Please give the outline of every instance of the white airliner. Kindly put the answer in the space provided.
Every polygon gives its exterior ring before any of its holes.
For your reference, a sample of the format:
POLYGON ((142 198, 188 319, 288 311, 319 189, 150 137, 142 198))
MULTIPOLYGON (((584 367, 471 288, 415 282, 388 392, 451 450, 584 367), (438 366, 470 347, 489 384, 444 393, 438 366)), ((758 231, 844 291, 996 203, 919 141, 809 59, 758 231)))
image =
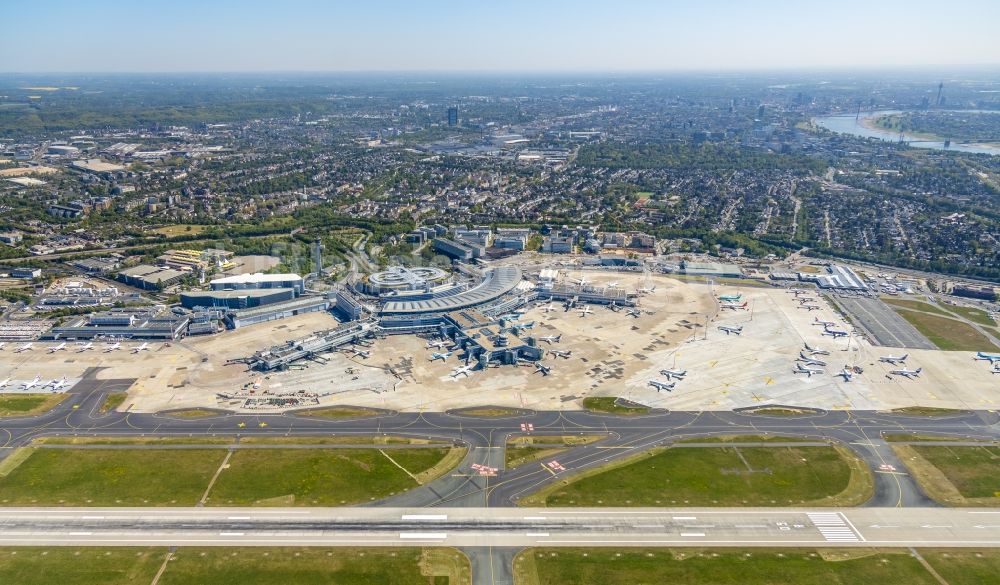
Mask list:
POLYGON ((138 353, 142 351, 148 350, 149 346, 148 342, 143 342, 141 345, 137 346, 132 349, 132 353, 138 353))
POLYGON ((442 361, 446 361, 448 357, 452 356, 452 352, 444 352, 442 353, 436 352, 432 353, 430 361, 440 360, 442 361))
POLYGON ((720 308, 734 310, 739 310, 746 309, 748 304, 746 301, 740 304, 733 302, 731 303, 722 303, 720 308))
POLYGON ((608 288, 615 288, 619 287, 619 282, 617 281, 612 281, 605 286, 608 288))
POLYGON ((26 382, 22 384, 22 390, 28 390, 37 386, 38 386, 41 381, 41 376, 36 374, 35 378, 33 380, 26 382))
POLYGON ((5 380, 0 381, 0 388, 4 388, 10 384, 11 380, 10 378, 3 379, 5 380))
POLYGON ((648 385, 652 386, 657 389, 658 392, 665 391, 669 392, 673 390, 676 384, 677 383, 671 382, 663 382, 656 380, 649 380, 648 385))
POLYGON ((836 323, 831 321, 825 321, 821 320, 817 317, 814 317, 814 320, 813 325, 819 325, 825 327, 831 327, 836 325, 836 323))
POLYGON ((637 289, 637 293, 642 294, 649 294, 656 291, 656 287, 655 285, 649 288, 641 287, 637 289))
POLYGON ((548 352, 556 357, 566 358, 567 359, 571 356, 572 350, 564 350, 566 351, 553 349, 548 352))
POLYGON ((438 340, 439 341, 428 341, 426 348, 429 349, 439 349, 444 348, 447 344, 446 342, 438 340))
POLYGON ((452 371, 451 376, 456 377, 460 375, 464 375, 468 376, 471 371, 473 370, 474 366, 470 365, 466 365, 457 368, 452 371))
POLYGON ((28 342, 24 344, 15 349, 15 353, 18 353, 31 350, 32 349, 33 343, 32 342, 28 342))
POLYGON ((813 301, 816 299, 813 297, 801 297, 797 296, 795 300, 799 301, 801 303, 800 304, 813 301))
POLYGON ((802 304, 797 308, 804 309, 805 309, 809 311, 818 310, 822 308, 818 305, 812 304, 802 304))
POLYGON ((543 312, 547 313, 555 309, 555 305, 552 301, 549 304, 542 307, 543 312))
POLYGON ((846 331, 829 328, 825 328, 822 335, 828 335, 835 338, 848 336, 850 334, 846 331))
POLYGON ((727 335, 731 334, 741 335, 743 328, 743 326, 728 326, 722 325, 724 326, 719 326, 719 330, 724 331, 727 335))
POLYGON ((903 368, 904 369, 893 370, 889 372, 892 374, 899 375, 911 379, 920 375, 922 371, 922 368, 918 368, 915 370, 910 370, 903 368))
POLYGON ((570 279, 578 285, 582 287, 583 286, 587 283, 587 281, 585 277, 578 279, 570 279))
POLYGON ((631 316, 637 318, 641 315, 641 311, 637 309, 629 309, 626 311, 626 315, 631 316))
POLYGON ((899 356, 895 356, 891 355, 878 357, 880 362, 889 363, 893 365, 897 365, 905 362, 908 357, 908 354, 904 354, 899 356))
POLYGON ((797 361, 801 361, 808 365, 815 366, 827 366, 826 362, 818 360, 806 355, 801 351, 799 357, 797 361))
POLYGON ((840 372, 835 375, 843 378, 845 382, 850 382, 855 374, 845 366, 840 372))
POLYGON ((660 374, 664 376, 669 380, 675 379, 683 379, 686 375, 686 370, 680 370, 664 369, 660 370, 660 374))
POLYGON ((805 351, 812 355, 830 355, 830 352, 817 347, 810 346, 808 343, 805 343, 804 346, 805 351))
POLYGON ((581 310, 580 315, 581 317, 585 317, 587 315, 591 313, 591 311, 590 306, 586 306, 581 310))
POLYGON ((805 373, 810 378, 813 374, 823 374, 824 370, 820 368, 811 368, 803 365, 802 363, 796 362, 796 369, 793 370, 793 373, 805 373))
POLYGON ((352 347, 346 350, 350 352, 355 356, 360 357, 363 359, 368 359, 371 355, 370 351, 361 350, 352 347))
POLYGON ((53 391, 58 391, 70 384, 64 376, 61 380, 53 380, 46 385, 53 391))
POLYGON ((1000 354, 995 354, 983 352, 977 352, 973 359, 978 360, 988 361, 992 363, 1000 361, 1000 354))
POLYGON ((545 336, 539 337, 539 340, 546 342, 550 344, 555 343, 559 343, 561 340, 562 334, 554 336, 545 336))
POLYGON ((62 342, 58 344, 50 347, 46 350, 50 353, 54 353, 54 352, 63 350, 67 347, 65 342, 62 342))
POLYGON ((534 365, 536 369, 536 373, 542 373, 543 376, 547 376, 550 372, 552 368, 543 364, 536 362, 534 365))
POLYGON ((6 343, 7 342, 0 342, 0 350, 1 350, 5 347, 6 343))
POLYGON ((121 343, 119 342, 114 342, 116 343, 109 344, 106 346, 104 350, 106 353, 115 351, 121 348, 121 343))
POLYGON ((78 347, 77 352, 84 352, 89 350, 93 348, 93 342, 88 342, 84 344, 83 344, 78 347))

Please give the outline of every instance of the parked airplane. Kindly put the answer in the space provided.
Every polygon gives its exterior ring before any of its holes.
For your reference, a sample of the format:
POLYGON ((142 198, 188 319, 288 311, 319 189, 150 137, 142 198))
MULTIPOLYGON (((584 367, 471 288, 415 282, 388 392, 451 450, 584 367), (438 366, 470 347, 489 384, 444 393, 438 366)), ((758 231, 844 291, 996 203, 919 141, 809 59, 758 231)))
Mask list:
POLYGON ((54 353, 54 352, 63 350, 67 347, 65 342, 62 342, 54 346, 52 346, 47 349, 48 353, 54 353))
POLYGON ((516 332, 521 330, 528 329, 532 329, 536 323, 533 321, 529 321, 529 322, 513 324, 510 329, 516 332))
POLYGON ((552 301, 549 304, 543 307, 542 308, 543 312, 547 313, 550 311, 555 309, 555 305, 552 301))
POLYGON ((814 359, 814 358, 805 355, 801 351, 798 360, 812 366, 825 366, 828 364, 823 361, 814 359))
POLYGON ((1 350, 5 347, 6 343, 7 342, 0 342, 0 350, 1 350))
POLYGON ((743 328, 743 326, 728 326, 722 325, 724 326, 719 326, 719 330, 724 331, 728 336, 731 332, 732 334, 741 335, 743 328))
POLYGON ((363 359, 367 359, 371 356, 371 352, 357 349, 352 347, 353 348, 348 348, 348 351, 352 352, 354 356, 360 357, 363 359))
POLYGON ((451 374, 452 377, 456 377, 460 375, 464 375, 468 376, 471 371, 473 370, 474 366, 470 365, 466 365, 464 366, 458 367, 453 370, 451 374))
POLYGON ((449 352, 437 353, 439 352, 432 353, 430 361, 440 360, 443 361, 447 361, 447 358, 451 356, 453 352, 449 352))
POLYGON ((545 336, 539 337, 539 340, 546 342, 550 344, 555 343, 559 343, 561 340, 562 334, 554 336, 545 336))
POLYGON ((78 347, 77 352, 84 352, 89 350, 93 348, 93 342, 86 342, 88 343, 82 344, 78 347))
POLYGON ((119 342, 114 342, 116 343, 108 344, 105 348, 105 353, 112 352, 117 350, 121 348, 121 343, 119 342))
POLYGON ((660 370, 660 374, 665 376, 669 381, 675 378, 680 379, 684 378, 686 375, 686 370, 678 370, 664 369, 660 370))
POLYGON ((720 307, 724 309, 739 310, 746 309, 748 304, 746 301, 741 304, 733 303, 723 303, 720 307))
POLYGON ((41 381, 40 376, 36 374, 35 378, 28 382, 22 383, 22 390, 28 390, 37 386, 38 386, 41 381))
POLYGON ((641 295, 649 294, 655 291, 657 286, 653 286, 648 288, 644 287, 636 288, 636 292, 641 295))
POLYGON ((816 299, 813 297, 805 297, 797 296, 795 300, 796 300, 802 304, 802 303, 814 301, 816 299))
POLYGON ((655 380, 649 380, 647 385, 650 385, 657 389, 658 392, 663 391, 669 392, 673 390, 676 384, 672 382, 668 383, 655 380))
POLYGON ((891 355, 879 357, 879 362, 889 363, 893 365, 897 365, 906 361, 908 354, 904 354, 899 356, 895 356, 891 355))
POLYGON ((797 308, 804 309, 805 309, 809 311, 818 310, 822 308, 818 305, 812 304, 802 304, 797 308))
POLYGON ((983 352, 979 351, 974 357, 975 360, 984 360, 993 363, 1000 361, 1000 354, 995 354, 983 352))
POLYGON ((819 325, 825 327, 831 327, 836 325, 836 323, 831 321, 825 321, 821 320, 817 317, 814 317, 814 320, 813 325, 819 325))
POLYGON ((15 349, 15 353, 18 353, 31 350, 32 349, 33 343, 32 342, 28 342, 24 344, 15 349))
POLYGON ((537 362, 534 365, 536 369, 536 372, 539 372, 543 374, 543 376, 547 376, 551 371, 551 367, 537 362))
POLYGON ((631 316, 637 318, 641 315, 641 311, 637 309, 629 309, 626 311, 626 315, 631 316))
POLYGON ((912 380, 913 377, 917 377, 922 373, 922 368, 918 368, 915 370, 910 370, 903 368, 904 369, 894 370, 890 371, 891 374, 900 375, 912 380))
POLYGON ((612 281, 605 286, 608 288, 615 288, 619 287, 619 282, 615 281, 612 281))
POLYGON ((46 385, 53 391, 58 391, 70 384, 64 376, 61 380, 53 380, 46 385))
POLYGON ((841 371, 834 376, 839 376, 843 378, 845 382, 850 382, 855 374, 845 366, 841 371))
POLYGON ((553 349, 549 351, 553 356, 560 357, 567 359, 571 356, 572 350, 557 350, 553 349))
POLYGON ((0 381, 0 388, 4 388, 10 384, 11 380, 10 378, 3 379, 5 380, 0 381))
POLYGON ((822 335, 828 335, 834 338, 847 336, 850 334, 846 331, 828 328, 825 328, 822 335))
POLYGON ((726 302, 739 302, 742 298, 742 294, 736 293, 738 294, 733 294, 721 295, 718 297, 719 301, 726 302))
POLYGON ((143 342, 141 345, 137 346, 132 349, 132 353, 138 353, 142 351, 148 350, 149 346, 148 342, 143 342))
POLYGON ((440 349, 444 348, 447 344, 446 342, 440 340, 436 341, 428 341, 426 348, 429 349, 440 349))
POLYGON ((830 355, 830 352, 817 347, 810 346, 808 343, 805 343, 804 346, 805 351, 812 355, 830 355))
POLYGON ((570 280, 582 287, 583 286, 587 283, 587 281, 585 277, 579 279, 571 278, 570 280))
POLYGON ((791 288, 786 291, 787 292, 792 293, 797 296, 800 294, 805 293, 806 291, 802 289, 796 288, 791 288))
POLYGON ((586 306, 581 310, 580 315, 582 317, 584 317, 592 312, 590 308, 590 306, 586 306))
POLYGON ((793 373, 805 373, 810 379, 813 374, 823 374, 824 370, 820 368, 811 368, 803 365, 802 363, 796 362, 796 369, 793 370, 793 373))
POLYGON ((501 319, 513 320, 518 319, 524 315, 524 311, 513 311, 499 316, 500 320, 501 319))

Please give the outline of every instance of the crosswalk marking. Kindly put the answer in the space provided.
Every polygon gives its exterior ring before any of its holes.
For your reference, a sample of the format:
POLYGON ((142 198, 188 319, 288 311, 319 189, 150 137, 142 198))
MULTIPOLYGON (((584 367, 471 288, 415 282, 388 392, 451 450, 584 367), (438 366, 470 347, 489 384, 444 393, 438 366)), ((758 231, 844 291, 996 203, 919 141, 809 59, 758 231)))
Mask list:
POLYGON ((828 542, 862 542, 860 535, 849 525, 844 517, 840 513, 816 512, 814 513, 806 513, 810 520, 828 542))

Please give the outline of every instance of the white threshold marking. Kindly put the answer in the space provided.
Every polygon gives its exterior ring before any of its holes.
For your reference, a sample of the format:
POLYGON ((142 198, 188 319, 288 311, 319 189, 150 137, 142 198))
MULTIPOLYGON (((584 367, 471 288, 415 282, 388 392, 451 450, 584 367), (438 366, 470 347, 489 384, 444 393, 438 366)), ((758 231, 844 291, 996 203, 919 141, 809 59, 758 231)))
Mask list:
POLYGON ((704 537, 706 533, 680 533, 681 538, 682 537, 704 537))
POLYGON ((443 540, 447 538, 446 533, 400 533, 400 539, 416 539, 439 540, 443 540))
POLYGON ((69 532, 70 537, 71 536, 89 536, 93 534, 92 532, 69 532))
POLYGON ((402 520, 447 520, 448 516, 440 514, 410 514, 406 515, 402 515, 402 520))
POLYGON ((525 520, 544 520, 547 518, 543 516, 526 516, 522 518, 525 520))
POLYGON ((672 519, 676 521, 687 521, 696 520, 697 518, 698 517, 690 516, 674 516, 672 519))
POLYGON ((226 518, 229 520, 249 520, 252 518, 249 516, 230 516, 226 518))
POLYGON ((242 532, 222 532, 218 534, 221 536, 228 537, 243 536, 246 534, 242 532))
POLYGON ((103 516, 82 516, 81 519, 86 520, 102 520, 106 518, 103 516))
POLYGON ((527 538, 528 537, 548 537, 550 533, 544 532, 546 533, 526 533, 527 538))

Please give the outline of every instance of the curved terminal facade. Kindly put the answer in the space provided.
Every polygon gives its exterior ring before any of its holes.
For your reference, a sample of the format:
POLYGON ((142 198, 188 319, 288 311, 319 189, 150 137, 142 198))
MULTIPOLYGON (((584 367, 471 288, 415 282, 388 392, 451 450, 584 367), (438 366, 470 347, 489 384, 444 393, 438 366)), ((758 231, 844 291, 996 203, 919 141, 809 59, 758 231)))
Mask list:
POLYGON ((371 274, 360 283, 362 292, 372 295, 381 295, 404 291, 414 291, 425 290, 439 286, 449 281, 449 274, 440 268, 430 267, 415 267, 411 268, 400 266, 393 266, 384 271, 371 274))
POLYGON ((412 295, 401 293, 382 298, 381 315, 418 315, 428 313, 444 313, 488 304, 512 292, 521 281, 522 275, 520 268, 510 266, 487 269, 481 282, 472 288, 465 288, 459 285, 439 287, 412 295))

